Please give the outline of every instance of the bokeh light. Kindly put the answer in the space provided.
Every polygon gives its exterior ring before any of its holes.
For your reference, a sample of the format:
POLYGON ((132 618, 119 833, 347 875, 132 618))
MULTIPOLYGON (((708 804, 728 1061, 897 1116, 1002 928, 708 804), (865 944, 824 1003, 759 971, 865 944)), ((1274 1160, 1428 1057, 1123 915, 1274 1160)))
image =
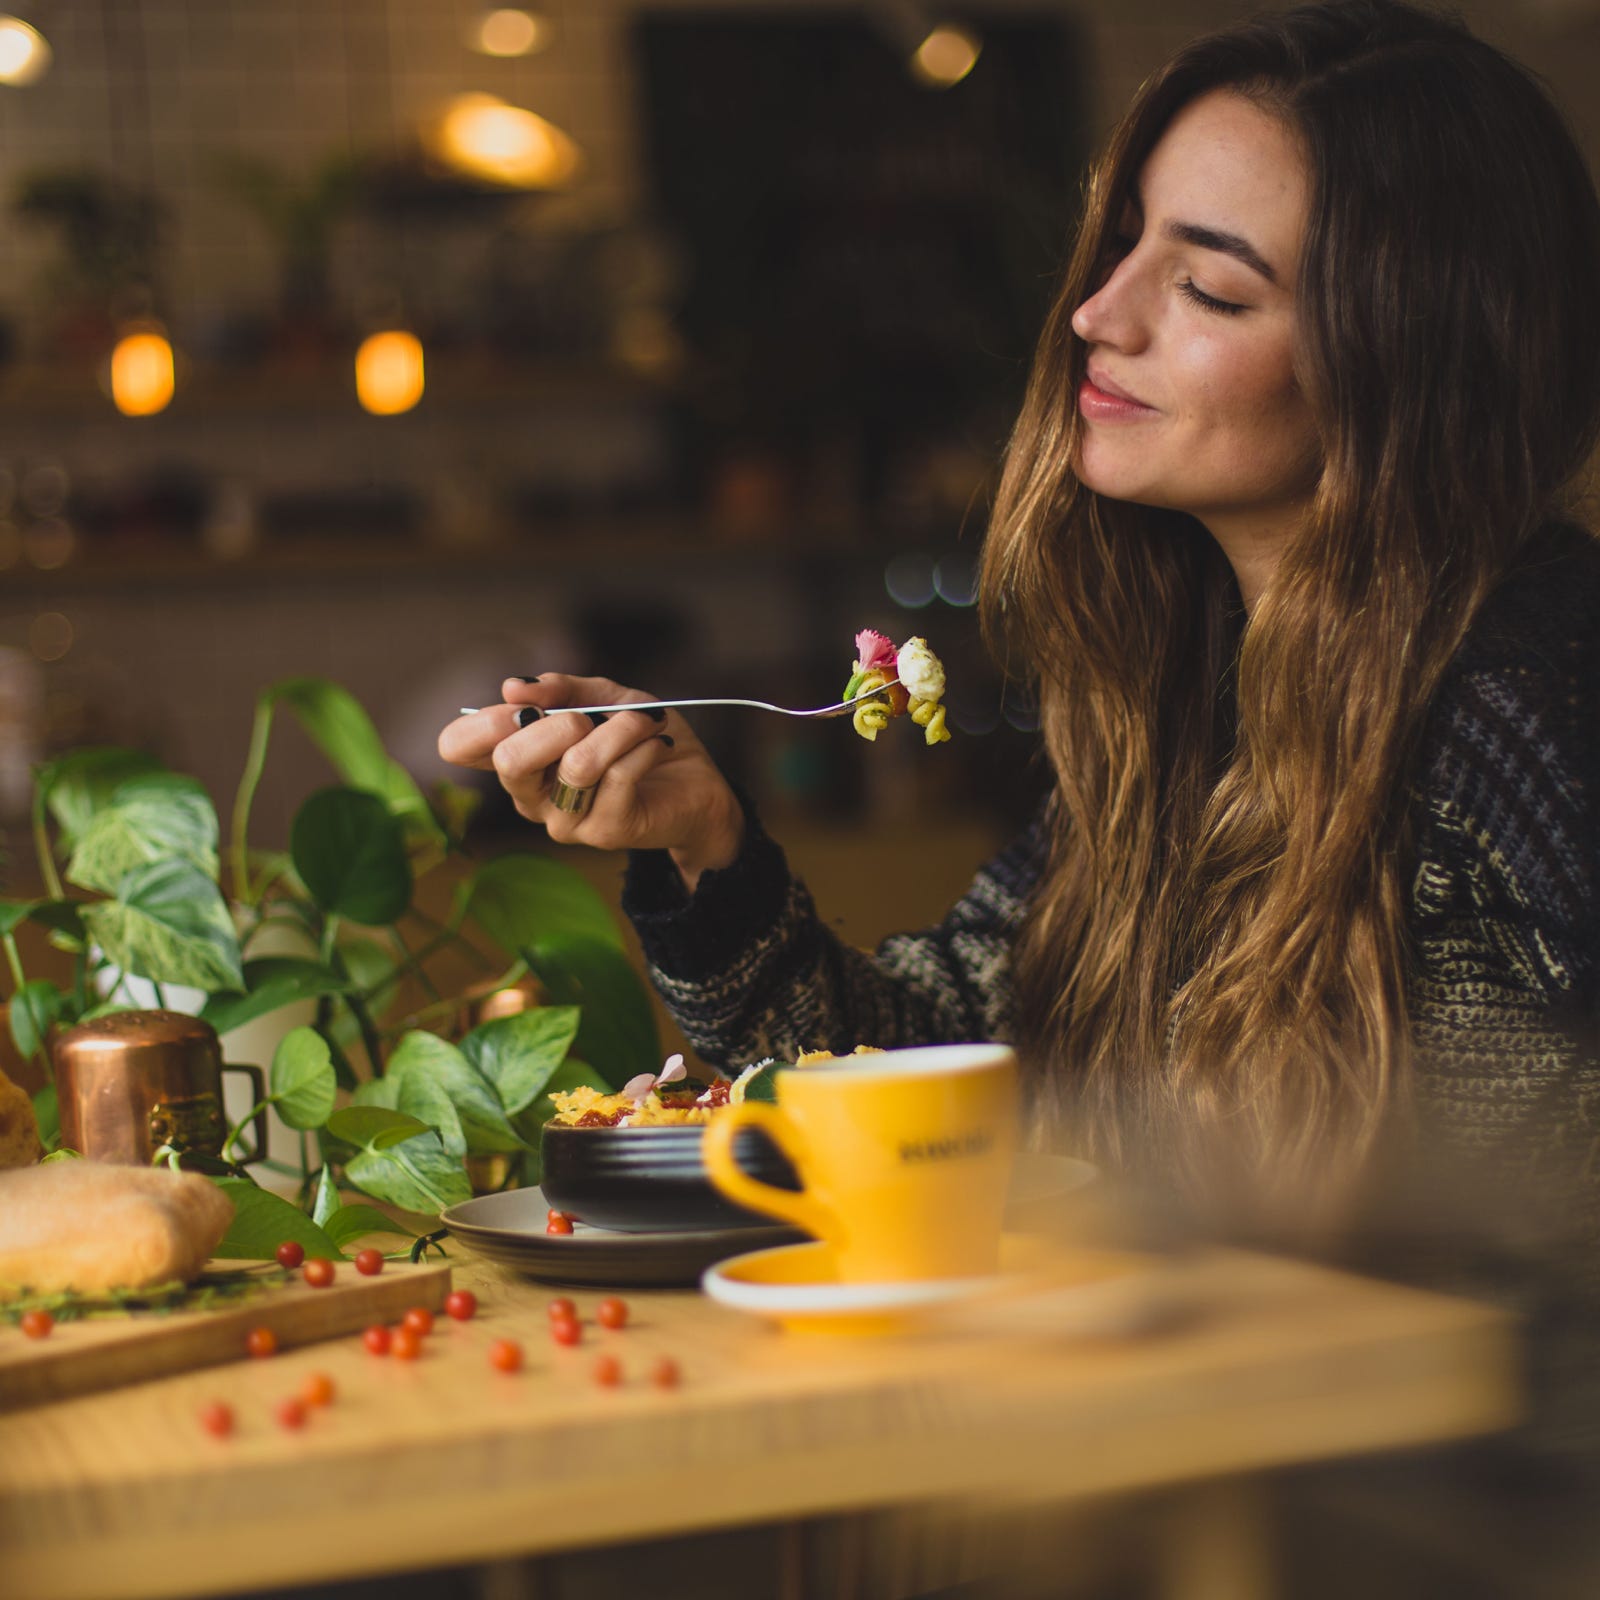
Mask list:
POLYGON ((52 60, 51 47, 39 32, 29 24, 14 16, 0 14, 0 84, 21 87, 34 83, 48 70, 52 60))
POLYGON ((163 411, 171 402, 175 389, 175 365, 172 345, 162 333, 147 329, 122 336, 113 350, 110 363, 110 389, 113 402, 121 413, 127 416, 149 416, 163 411))
POLYGON ((483 54, 503 58, 520 57, 540 51, 548 42, 550 28, 544 18, 521 9, 501 8, 486 12, 479 17, 470 31, 469 40, 472 48, 483 54))
POLYGON ((948 88, 958 83, 972 71, 981 53, 981 41, 969 30, 949 24, 934 28, 915 51, 910 64, 913 75, 927 87, 948 88))
POLYGON ((924 608, 932 602, 936 594, 934 574, 935 563, 932 557, 922 552, 909 552, 893 557, 885 567, 884 582, 886 591, 895 604, 905 609, 916 610, 924 608))
POLYGON ((44 662, 58 661, 65 657, 72 647, 75 635, 72 623, 63 613, 51 611, 36 615, 29 626, 28 639, 30 651, 37 660, 44 662))
POLYGON ((572 180, 582 165, 581 152, 568 135, 531 111, 507 103, 491 95, 474 93, 456 96, 424 135, 430 153, 447 167, 476 180, 512 188, 536 190, 560 188, 572 180))
POLYGON ((423 347, 415 335, 405 331, 391 329, 372 334, 359 347, 355 360, 355 376, 358 399, 365 410, 374 415, 387 416, 402 414, 415 407, 423 395, 425 384, 423 347))

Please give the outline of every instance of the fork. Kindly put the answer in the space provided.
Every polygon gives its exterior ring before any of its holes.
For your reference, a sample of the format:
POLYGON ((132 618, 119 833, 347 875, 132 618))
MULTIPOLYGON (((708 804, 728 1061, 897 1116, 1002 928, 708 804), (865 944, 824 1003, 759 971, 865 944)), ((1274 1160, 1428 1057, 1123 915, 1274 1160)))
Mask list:
MULTIPOLYGON (((820 707, 807 709, 790 708, 759 700, 734 698, 696 698, 582 706, 539 708, 544 715, 567 713, 596 715, 628 711, 728 706, 762 710, 793 717, 816 719, 835 717, 850 711, 858 705, 874 698, 900 682, 897 677, 848 699, 820 707)), ((473 714, 483 708, 461 707, 460 715, 473 714)))

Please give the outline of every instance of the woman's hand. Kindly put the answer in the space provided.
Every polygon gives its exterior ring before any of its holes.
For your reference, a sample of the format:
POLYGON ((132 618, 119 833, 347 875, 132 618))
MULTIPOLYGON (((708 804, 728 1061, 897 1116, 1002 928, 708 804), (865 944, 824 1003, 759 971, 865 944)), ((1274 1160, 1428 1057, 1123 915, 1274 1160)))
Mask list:
POLYGON ((686 722, 676 713, 652 706, 648 695, 607 680, 551 673, 530 681, 511 677, 501 686, 505 703, 462 716, 442 730, 438 746, 442 758, 455 764, 495 772, 521 815, 546 827, 552 840, 604 849, 668 849, 692 893, 701 872, 730 865, 743 838, 743 814, 736 797, 686 722), (540 715, 562 705, 610 704, 639 701, 642 710, 613 713, 598 720, 583 714, 540 715))

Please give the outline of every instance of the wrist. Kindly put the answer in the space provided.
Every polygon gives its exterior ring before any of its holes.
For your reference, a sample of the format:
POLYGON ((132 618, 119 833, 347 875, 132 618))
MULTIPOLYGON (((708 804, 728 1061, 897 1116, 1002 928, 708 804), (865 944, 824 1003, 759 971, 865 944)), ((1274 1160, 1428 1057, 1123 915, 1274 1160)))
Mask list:
POLYGON ((725 869, 735 861, 743 844, 744 818, 742 809, 733 793, 725 790, 715 814, 694 840, 669 850, 670 857, 683 880, 686 889, 692 896, 703 872, 725 869))

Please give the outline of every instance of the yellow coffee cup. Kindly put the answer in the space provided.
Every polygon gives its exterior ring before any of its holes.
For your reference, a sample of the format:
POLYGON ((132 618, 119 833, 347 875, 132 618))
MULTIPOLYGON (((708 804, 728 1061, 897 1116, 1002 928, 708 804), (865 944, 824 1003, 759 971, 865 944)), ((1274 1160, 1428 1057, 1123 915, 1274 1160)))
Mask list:
POLYGON ((996 1043, 908 1048, 851 1057, 776 1073, 776 1104, 746 1101, 717 1112, 706 1126, 702 1158, 714 1184, 737 1203, 795 1224, 834 1246, 840 1281, 862 1283, 977 1276, 998 1270, 1002 1220, 1016 1141, 1018 1105, 1017 1064, 1011 1048, 996 1043), (748 1176, 734 1160, 734 1143, 741 1129, 752 1127, 768 1135, 786 1155, 801 1179, 801 1192, 779 1189, 748 1176))

